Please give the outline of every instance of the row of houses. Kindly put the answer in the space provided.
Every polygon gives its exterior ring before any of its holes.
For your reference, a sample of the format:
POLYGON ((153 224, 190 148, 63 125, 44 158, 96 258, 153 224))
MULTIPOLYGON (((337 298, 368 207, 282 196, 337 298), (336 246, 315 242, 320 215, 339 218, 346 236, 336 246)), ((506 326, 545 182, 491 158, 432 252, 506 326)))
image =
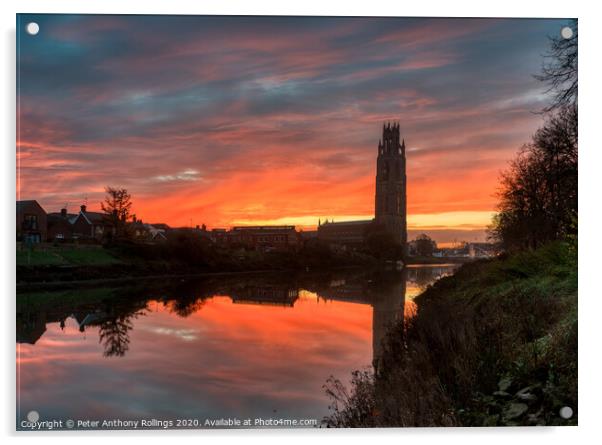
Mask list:
POLYGON ((251 249, 263 251, 280 250, 293 250, 299 248, 303 242, 303 237, 302 232, 298 232, 294 226, 290 225, 276 225, 272 226, 240 226, 234 227, 229 230, 223 229, 214 229, 208 232, 208 237, 214 242, 220 244, 244 246, 251 249))
MULTIPOLYGON (((99 242, 115 234, 115 228, 105 213, 89 211, 85 205, 81 205, 78 213, 70 213, 65 209, 49 214, 36 200, 16 201, 16 217, 17 239, 29 244, 47 242, 81 240, 99 242)), ((302 232, 298 232, 294 226, 285 225, 271 226, 240 226, 229 229, 219 229, 207 230, 205 226, 193 228, 173 228, 163 223, 149 224, 135 218, 127 223, 128 231, 133 239, 141 241, 164 241, 171 235, 187 232, 209 240, 214 243, 232 246, 241 246, 262 251, 295 249, 301 246, 303 241, 302 232)))
MULTIPOLYGON (((86 205, 81 205, 78 213, 70 213, 64 208, 57 212, 47 213, 41 205, 35 200, 16 201, 16 220, 17 240, 30 244, 45 242, 79 240, 99 242, 115 234, 115 229, 114 225, 105 213, 88 211, 86 205)), ((127 224, 133 237, 137 239, 150 241, 155 240, 166 239, 164 224, 152 225, 135 219, 127 224)))

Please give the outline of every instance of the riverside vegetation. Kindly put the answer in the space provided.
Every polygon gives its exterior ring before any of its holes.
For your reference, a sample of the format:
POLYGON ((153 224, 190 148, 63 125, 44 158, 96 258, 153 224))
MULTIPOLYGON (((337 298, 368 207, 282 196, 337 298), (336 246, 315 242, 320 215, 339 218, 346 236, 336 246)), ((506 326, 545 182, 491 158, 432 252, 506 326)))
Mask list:
POLYGON ((37 247, 32 250, 17 250, 17 283, 27 285, 34 283, 63 283, 74 281, 113 279, 147 276, 197 274, 219 272, 239 272, 269 270, 315 270, 346 267, 372 267, 378 264, 379 259, 367 252, 343 251, 333 250, 326 244, 317 241, 305 243, 299 250, 264 252, 246 249, 241 246, 219 246, 192 233, 182 232, 170 237, 166 242, 148 245, 126 241, 115 242, 108 246, 76 246, 66 245, 37 247))
POLYGON ((415 299, 419 309, 415 317, 406 322, 398 321, 389 331, 380 360, 375 363, 375 371, 354 371, 350 391, 335 378, 330 378, 325 387, 332 400, 332 414, 323 420, 326 427, 568 425, 577 424, 577 271, 576 244, 555 242, 534 251, 527 251, 463 265, 454 275, 440 280, 415 299), (561 418, 558 411, 565 406, 571 407, 575 413, 569 420, 561 418))

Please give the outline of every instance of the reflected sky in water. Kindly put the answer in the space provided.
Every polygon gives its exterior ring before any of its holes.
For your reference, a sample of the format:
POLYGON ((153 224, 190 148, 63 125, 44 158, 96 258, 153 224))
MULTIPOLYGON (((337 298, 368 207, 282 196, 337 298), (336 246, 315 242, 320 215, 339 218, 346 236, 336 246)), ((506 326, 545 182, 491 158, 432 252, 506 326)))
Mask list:
POLYGON ((352 370, 370 367, 387 325, 404 314, 409 315, 415 311, 412 298, 437 277, 451 272, 451 267, 413 268, 385 278, 349 274, 296 279, 245 276, 197 282, 182 282, 146 288, 93 291, 86 300, 86 291, 18 295, 17 325, 18 413, 23 419, 31 409, 38 411, 41 419, 172 419, 183 418, 212 419, 224 417, 251 418, 321 418, 328 413, 328 399, 322 387, 330 375, 347 381, 352 370), (73 292, 82 294, 80 298, 73 298, 73 292))

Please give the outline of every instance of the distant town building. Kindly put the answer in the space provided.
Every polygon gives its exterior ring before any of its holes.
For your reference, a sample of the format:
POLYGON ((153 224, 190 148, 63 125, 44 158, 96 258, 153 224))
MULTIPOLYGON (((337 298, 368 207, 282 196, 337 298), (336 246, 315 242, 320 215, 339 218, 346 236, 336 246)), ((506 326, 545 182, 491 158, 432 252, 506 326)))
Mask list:
POLYGON ((226 239, 229 244, 239 244, 249 248, 265 251, 276 250, 286 250, 300 246, 300 237, 294 226, 285 226, 242 226, 234 227, 227 233, 226 239))
POLYGON ((357 220, 359 221, 335 222, 331 222, 327 221, 323 223, 319 223, 318 230, 318 238, 323 241, 329 243, 340 244, 352 247, 363 245, 366 231, 373 221, 371 220, 357 220))
POLYGON ((489 258, 494 256, 497 254, 495 245, 491 243, 479 242, 473 242, 467 244, 468 250, 468 256, 472 258, 489 258))
POLYGON ((36 200, 24 200, 16 202, 16 221, 17 239, 27 243, 39 243, 47 240, 47 213, 36 200))
POLYGON ((437 248, 433 255, 433 256, 441 258, 491 258, 498 254, 495 244, 483 242, 462 242, 453 247, 437 248))

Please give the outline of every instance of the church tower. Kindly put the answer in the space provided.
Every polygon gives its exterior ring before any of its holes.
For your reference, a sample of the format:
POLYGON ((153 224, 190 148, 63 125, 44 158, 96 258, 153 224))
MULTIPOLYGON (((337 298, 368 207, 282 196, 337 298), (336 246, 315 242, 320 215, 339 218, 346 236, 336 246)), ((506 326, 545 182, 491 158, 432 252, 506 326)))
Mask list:
POLYGON ((405 141, 400 141, 400 128, 398 123, 392 124, 383 125, 383 134, 378 146, 375 204, 375 216, 376 222, 386 227, 394 236, 397 241, 404 247, 404 256, 407 251, 407 229, 406 206, 406 174, 405 141))

